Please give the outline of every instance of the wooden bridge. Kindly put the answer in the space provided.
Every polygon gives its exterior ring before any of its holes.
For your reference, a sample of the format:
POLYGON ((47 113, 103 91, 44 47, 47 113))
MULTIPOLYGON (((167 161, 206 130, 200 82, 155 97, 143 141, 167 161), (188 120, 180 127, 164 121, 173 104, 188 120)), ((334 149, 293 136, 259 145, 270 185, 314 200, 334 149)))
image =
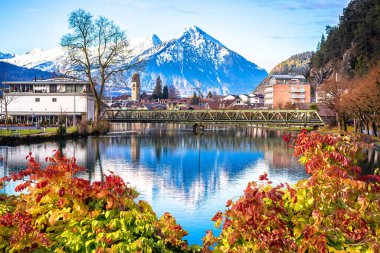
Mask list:
POLYGON ((157 110, 153 111, 143 110, 125 110, 119 109, 117 110, 107 110, 103 112, 103 119, 113 122, 142 122, 159 123, 170 122, 174 123, 215 124, 247 124, 261 126, 300 126, 304 127, 308 126, 315 127, 325 125, 319 114, 314 110, 157 110))

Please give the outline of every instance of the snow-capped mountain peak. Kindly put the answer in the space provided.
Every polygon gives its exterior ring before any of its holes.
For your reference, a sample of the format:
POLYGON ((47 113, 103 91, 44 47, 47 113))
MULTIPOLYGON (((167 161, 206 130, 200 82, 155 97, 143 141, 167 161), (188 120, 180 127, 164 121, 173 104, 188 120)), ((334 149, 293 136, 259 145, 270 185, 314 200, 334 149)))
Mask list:
POLYGON ((160 75, 164 84, 173 85, 184 95, 193 95, 195 85, 199 80, 202 84, 203 92, 213 91, 220 94, 229 93, 237 93, 249 91, 249 87, 253 87, 261 81, 266 75, 266 71, 260 68, 255 64, 246 60, 245 58, 227 48, 221 43, 196 26, 192 25, 187 27, 181 35, 176 38, 162 44, 146 51, 142 56, 146 63, 144 72, 141 75, 142 83, 146 83, 146 90, 152 90, 154 86, 155 80, 160 75))
MULTIPOLYGON (((202 92, 206 94, 209 90, 218 94, 235 93, 246 93, 252 90, 267 74, 267 72, 230 49, 195 25, 187 27, 180 36, 163 43, 158 36, 154 34, 145 38, 130 38, 130 45, 133 57, 138 57, 144 61, 145 68, 140 73, 140 77, 143 90, 149 91, 153 90, 156 78, 160 76, 164 85, 174 85, 184 96, 193 95, 195 85, 200 81, 202 85, 202 92)), ((60 46, 49 50, 34 49, 27 53, 3 60, 12 64, 24 67, 54 72, 61 71, 69 67, 63 63, 65 52, 60 46)))
POLYGON ((159 45, 163 43, 162 42, 159 37, 155 34, 151 34, 153 35, 144 38, 138 37, 133 37, 129 40, 130 46, 130 47, 132 50, 134 55, 138 55, 149 49, 159 45))
POLYGON ((180 37, 180 38, 193 41, 197 41, 204 40, 211 41, 214 43, 220 45, 218 46, 223 46, 223 44, 208 34, 198 27, 194 25, 190 25, 186 27, 183 33, 180 37))
POLYGON ((153 34, 151 38, 153 45, 156 46, 162 44, 162 42, 160 38, 155 34, 153 34))

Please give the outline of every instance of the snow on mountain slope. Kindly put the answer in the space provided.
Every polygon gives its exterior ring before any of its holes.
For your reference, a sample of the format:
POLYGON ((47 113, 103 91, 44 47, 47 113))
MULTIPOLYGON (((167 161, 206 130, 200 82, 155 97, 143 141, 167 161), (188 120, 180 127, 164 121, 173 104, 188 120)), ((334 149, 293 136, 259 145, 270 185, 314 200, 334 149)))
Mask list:
POLYGON ((164 84, 173 85, 180 91, 182 95, 191 95, 200 82, 203 94, 209 91, 221 94, 232 93, 247 93, 267 75, 267 72, 253 63, 248 61, 238 54, 230 50, 217 40, 206 33, 196 26, 191 26, 185 29, 184 33, 180 36, 144 52, 143 57, 146 61, 144 71, 141 75, 142 83, 145 89, 152 90, 155 84, 155 80, 159 74, 164 84))
POLYGON ((44 50, 37 48, 30 51, 24 54, 20 55, 15 55, 15 57, 5 60, 4 61, 17 66, 36 69, 44 71, 54 72, 64 68, 63 59, 64 54, 64 50, 60 47, 55 47, 55 48, 44 50))
MULTIPOLYGON (((24 54, 16 55, 12 58, 3 60, 3 61, 22 67, 37 69, 39 70, 53 72, 64 72, 64 70, 68 68, 64 62, 64 58, 65 52, 63 48, 59 46, 48 50, 44 50, 37 48, 30 51, 24 54)), ((151 37, 143 38, 132 38, 130 41, 130 46, 132 50, 134 55, 138 55, 142 53, 146 50, 163 42, 154 33, 151 37)))
POLYGON ((155 34, 152 34, 152 36, 144 38, 142 38, 134 37, 130 39, 130 47, 132 50, 134 55, 136 55, 136 56, 151 48, 159 45, 163 43, 162 42, 159 37, 155 34))
MULTIPOLYGON (((153 90, 156 78, 160 75, 164 85, 174 85, 183 95, 187 96, 193 94, 195 88, 200 82, 203 94, 211 91, 219 94, 236 93, 247 93, 253 89, 267 74, 265 70, 224 46, 223 44, 206 33, 196 26, 190 26, 178 37, 163 43, 155 34, 146 38, 131 38, 130 45, 134 57, 143 57, 145 66, 141 73, 142 89, 149 91, 153 90)), ((18 66, 53 72, 64 72, 67 67, 64 63, 64 51, 60 46, 49 50, 35 49, 23 55, 16 55, 12 58, 3 60, 4 61, 18 66)), ((130 73, 125 76, 132 76, 130 73)))

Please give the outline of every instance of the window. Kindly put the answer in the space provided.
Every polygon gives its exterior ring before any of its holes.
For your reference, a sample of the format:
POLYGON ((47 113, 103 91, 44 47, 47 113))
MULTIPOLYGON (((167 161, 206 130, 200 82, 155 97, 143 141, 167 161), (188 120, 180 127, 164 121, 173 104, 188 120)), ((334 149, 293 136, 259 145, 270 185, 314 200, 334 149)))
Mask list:
POLYGON ((51 85, 50 86, 50 93, 57 93, 57 85, 55 84, 51 85))
POLYGON ((57 98, 52 98, 52 102, 57 102, 57 98))
POLYGON ((40 102, 40 98, 35 98, 35 102, 40 102))
POLYGON ((70 93, 75 92, 75 88, 73 84, 66 84, 66 88, 65 86, 66 89, 65 89, 67 93, 70 93))

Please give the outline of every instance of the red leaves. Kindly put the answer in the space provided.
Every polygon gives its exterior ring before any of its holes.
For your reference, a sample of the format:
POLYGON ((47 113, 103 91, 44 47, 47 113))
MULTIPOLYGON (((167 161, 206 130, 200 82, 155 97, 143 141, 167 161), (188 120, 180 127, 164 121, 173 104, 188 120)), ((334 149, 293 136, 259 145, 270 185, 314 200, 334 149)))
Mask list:
POLYGON ((59 191, 59 196, 62 197, 65 193, 65 188, 63 187, 61 187, 59 191))
POLYGON ((37 189, 41 189, 47 186, 49 182, 47 181, 49 180, 44 180, 36 184, 37 189))
POLYGON ((264 174, 259 176, 259 180, 263 181, 264 180, 268 180, 266 171, 264 174))
POLYGON ((29 185, 30 187, 30 182, 25 182, 27 183, 20 184, 15 187, 15 191, 18 192, 20 192, 27 188, 29 185))
POLYGON ((282 139, 282 140, 288 144, 288 145, 290 144, 292 140, 294 140, 293 136, 290 134, 283 134, 282 139))

